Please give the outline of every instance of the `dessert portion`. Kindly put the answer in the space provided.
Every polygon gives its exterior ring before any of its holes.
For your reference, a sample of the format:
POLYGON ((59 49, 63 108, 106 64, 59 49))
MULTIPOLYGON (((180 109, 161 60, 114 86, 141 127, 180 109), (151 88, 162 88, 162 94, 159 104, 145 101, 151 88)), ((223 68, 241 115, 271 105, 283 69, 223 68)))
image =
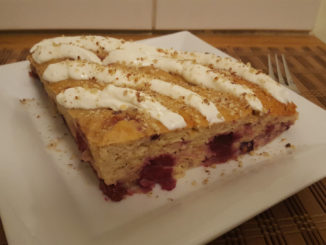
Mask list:
POLYGON ((32 47, 28 57, 33 72, 38 76, 50 98, 56 105, 63 117, 81 152, 81 159, 90 163, 100 180, 100 188, 112 201, 119 201, 129 194, 137 192, 149 192, 157 183, 165 190, 172 190, 176 185, 176 180, 184 175, 186 170, 193 167, 224 163, 265 145, 290 127, 297 118, 296 105, 287 99, 287 90, 262 72, 231 58, 219 57, 213 54, 162 49, 108 37, 92 36, 78 36, 74 37, 61 37, 43 40, 32 47))

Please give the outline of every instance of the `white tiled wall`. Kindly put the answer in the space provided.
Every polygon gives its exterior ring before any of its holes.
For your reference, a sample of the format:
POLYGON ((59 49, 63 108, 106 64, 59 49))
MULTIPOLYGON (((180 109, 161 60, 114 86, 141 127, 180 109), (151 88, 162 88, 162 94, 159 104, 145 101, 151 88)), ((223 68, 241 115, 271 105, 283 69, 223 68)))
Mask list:
POLYGON ((0 0, 0 30, 17 29, 101 29, 148 30, 155 29, 160 30, 169 29, 173 30, 182 29, 264 29, 311 30, 314 25, 320 0, 0 0))

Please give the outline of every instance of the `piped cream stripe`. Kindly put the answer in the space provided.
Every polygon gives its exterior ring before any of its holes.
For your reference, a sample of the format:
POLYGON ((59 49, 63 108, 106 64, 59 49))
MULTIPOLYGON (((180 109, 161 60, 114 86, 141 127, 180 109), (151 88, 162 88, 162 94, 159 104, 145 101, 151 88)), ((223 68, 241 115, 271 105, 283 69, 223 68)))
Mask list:
POLYGON ((283 103, 289 102, 288 91, 282 86, 267 75, 255 69, 248 65, 229 57, 220 57, 214 54, 201 53, 197 52, 177 52, 178 59, 185 59, 193 61, 200 64, 208 66, 212 66, 217 69, 231 70, 233 72, 238 76, 261 87, 266 91, 271 94, 274 98, 283 103))
POLYGON ((69 58, 76 60, 87 60, 87 61, 95 63, 100 64, 102 63, 99 57, 94 53, 93 52, 83 48, 77 46, 73 46, 64 44, 57 46, 45 46, 41 48, 36 50, 32 55, 33 59, 39 64, 52 60, 52 59, 69 58))
POLYGON ((148 55, 144 55, 141 50, 129 48, 127 49, 112 50, 103 62, 104 64, 117 63, 115 62, 125 63, 129 65, 142 66, 151 65, 159 69, 169 72, 175 73, 183 77, 188 83, 199 85, 220 91, 224 91, 239 97, 243 97, 254 110, 260 111, 264 111, 262 104, 252 90, 239 84, 234 83, 228 79, 225 75, 216 72, 205 66, 199 64, 195 64, 191 61, 182 61, 168 57, 162 57, 155 52, 148 55))
POLYGON ((156 92, 170 97, 176 99, 182 98, 185 104, 189 105, 198 110, 206 119, 210 124, 216 123, 224 121, 222 116, 213 103, 207 100, 205 101, 200 95, 182 87, 178 85, 172 84, 171 83, 156 79, 150 81, 151 89, 156 92))
POLYGON ((150 114, 155 119, 159 121, 170 130, 173 130, 186 127, 187 125, 182 116, 173 112, 158 102, 153 100, 153 98, 143 93, 133 89, 117 87, 110 84, 103 90, 90 90, 80 87, 69 88, 57 95, 56 99, 58 103, 65 107, 70 108, 97 109, 95 108, 110 108, 116 111, 119 110, 125 110, 129 108, 136 108, 150 114))
POLYGON ((136 83, 135 76, 130 75, 129 73, 118 69, 110 69, 107 65, 106 67, 90 63, 71 61, 63 61, 55 64, 50 64, 44 72, 42 77, 49 82, 56 82, 68 79, 83 80, 88 80, 94 78, 100 82, 108 83, 112 83, 118 86, 136 87, 139 83, 146 83, 150 84, 150 89, 156 92, 170 97, 176 99, 183 99, 184 103, 198 110, 207 120, 211 124, 220 122, 224 120, 221 114, 213 103, 194 92, 181 86, 157 79, 151 79, 144 77, 138 78, 136 83))
POLYGON ((102 49, 108 52, 115 49, 119 48, 122 44, 127 43, 123 40, 117 39, 116 38, 97 36, 80 36, 66 37, 62 36, 64 37, 59 37, 47 39, 45 39, 38 43, 33 46, 30 50, 31 53, 35 52, 37 49, 41 49, 50 46, 56 46, 64 44, 67 45, 73 46, 77 46, 81 48, 84 48, 88 50, 97 51, 102 49))

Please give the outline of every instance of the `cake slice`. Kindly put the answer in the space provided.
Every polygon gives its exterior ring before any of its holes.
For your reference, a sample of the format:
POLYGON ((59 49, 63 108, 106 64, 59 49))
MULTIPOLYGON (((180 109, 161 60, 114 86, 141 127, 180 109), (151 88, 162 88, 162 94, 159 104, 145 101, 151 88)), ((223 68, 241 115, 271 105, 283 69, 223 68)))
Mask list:
POLYGON ((224 58, 208 53, 186 52, 169 49, 162 49, 108 37, 92 36, 76 36, 74 37, 61 37, 43 40, 32 47, 28 57, 33 72, 38 76, 51 100, 56 104, 77 144, 81 154, 81 159, 90 163, 99 177, 101 190, 113 201, 119 201, 128 194, 150 191, 157 183, 165 190, 172 190, 176 185, 176 180, 184 175, 186 170, 193 167, 224 163, 265 145, 290 127, 297 118, 296 105, 287 99, 287 90, 262 72, 231 58, 224 58))

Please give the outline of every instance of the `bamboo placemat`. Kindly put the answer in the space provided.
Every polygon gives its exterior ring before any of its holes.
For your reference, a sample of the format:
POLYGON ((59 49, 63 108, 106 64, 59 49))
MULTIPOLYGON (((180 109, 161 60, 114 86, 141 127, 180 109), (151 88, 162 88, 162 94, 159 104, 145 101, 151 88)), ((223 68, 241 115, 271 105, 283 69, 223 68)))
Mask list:
MULTIPOLYGON (((211 242, 208 244, 253 245, 260 245, 313 244, 326 244, 326 179, 323 179, 278 204, 211 242)), ((249 62, 255 67, 267 72, 267 54, 285 54, 294 80, 302 95, 319 106, 326 108, 326 45, 315 38, 306 35, 272 36, 265 35, 259 36, 220 36, 211 34, 207 35, 201 33, 200 37, 225 52, 245 62, 249 62)), ((36 34, 30 35, 26 34, 22 37, 18 35, 0 34, 0 64, 4 64, 24 60, 32 43, 44 38, 44 35, 36 34)), ((4 232, 0 221, 0 245, 7 245, 4 232)), ((149 35, 128 35, 127 38, 141 39, 149 35)))

